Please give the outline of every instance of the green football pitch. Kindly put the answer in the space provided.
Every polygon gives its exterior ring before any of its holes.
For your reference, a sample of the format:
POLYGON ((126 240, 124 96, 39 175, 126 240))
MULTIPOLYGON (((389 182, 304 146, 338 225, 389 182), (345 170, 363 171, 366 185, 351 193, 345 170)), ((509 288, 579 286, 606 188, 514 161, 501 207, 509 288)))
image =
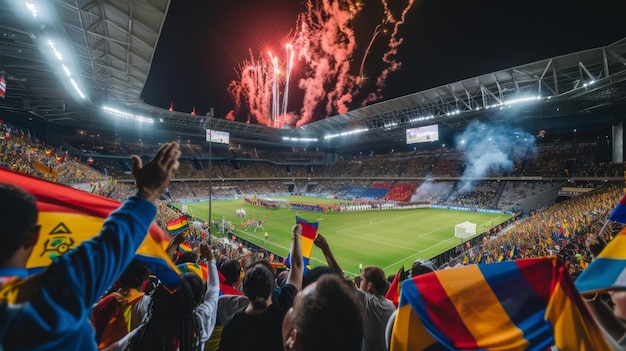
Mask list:
MULTIPOLYGON (((235 234, 268 250, 282 256, 288 255, 291 239, 291 229, 295 223, 295 215, 310 221, 320 220, 318 231, 326 238, 341 268, 350 275, 357 275, 359 264, 381 266, 387 274, 393 274, 403 265, 407 270, 417 258, 431 258, 460 244, 462 240, 454 236, 454 225, 467 221, 477 224, 477 232, 481 232, 493 224, 497 226, 511 217, 507 214, 493 214, 429 208, 402 210, 392 210, 337 213, 325 213, 298 211, 287 209, 268 209, 247 204, 243 198, 235 200, 216 200, 211 203, 211 219, 218 221, 225 220, 235 224, 235 234), (236 216, 236 209, 245 208, 248 220, 255 215, 257 220, 267 217, 264 227, 256 232, 252 229, 242 230, 240 226, 241 218, 236 216), (264 244, 264 231, 269 233, 268 243, 264 244)), ((203 221, 207 221, 209 217, 209 202, 187 203, 188 213, 203 221)), ((342 202, 339 200, 298 196, 278 197, 289 201, 324 204, 342 202)), ((311 258, 312 267, 327 264, 320 248, 314 247, 311 258)), ((212 232, 216 237, 223 237, 223 234, 212 232)), ((180 209, 182 204, 173 204, 180 209)))

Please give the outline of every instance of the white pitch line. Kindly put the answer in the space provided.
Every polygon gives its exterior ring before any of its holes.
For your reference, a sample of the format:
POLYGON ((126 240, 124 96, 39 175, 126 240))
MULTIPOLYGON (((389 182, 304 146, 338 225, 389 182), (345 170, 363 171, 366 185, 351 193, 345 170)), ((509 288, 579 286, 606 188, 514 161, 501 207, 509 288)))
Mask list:
POLYGON ((388 270, 386 269, 392 268, 400 263, 417 255, 422 252, 437 246, 446 242, 458 238, 452 237, 438 243, 432 246, 427 249, 421 250, 416 251, 415 253, 404 258, 383 268, 383 270, 388 270))

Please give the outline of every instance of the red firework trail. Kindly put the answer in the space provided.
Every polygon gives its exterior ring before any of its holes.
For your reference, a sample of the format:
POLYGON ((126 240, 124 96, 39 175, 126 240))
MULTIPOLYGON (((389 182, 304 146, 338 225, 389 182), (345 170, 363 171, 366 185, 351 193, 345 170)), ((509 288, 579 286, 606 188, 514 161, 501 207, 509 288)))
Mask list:
POLYGON ((348 0, 339 1, 327 0, 316 1, 306 0, 305 11, 298 16, 294 33, 288 40, 286 47, 286 58, 283 63, 278 57, 269 55, 266 59, 262 56, 257 58, 252 55, 239 66, 238 79, 232 81, 227 89, 233 100, 234 108, 226 117, 233 120, 247 113, 247 122, 279 127, 286 123, 298 127, 318 119, 348 112, 349 106, 362 87, 363 66, 372 44, 385 24, 393 22, 394 26, 389 43, 389 50, 382 56, 382 60, 387 66, 377 78, 376 92, 369 95, 363 104, 381 99, 385 80, 390 73, 400 69, 401 63, 394 58, 403 40, 398 34, 398 27, 404 23, 406 14, 410 9, 414 1, 409 0, 407 7, 403 10, 399 20, 395 19, 387 5, 386 0, 381 0, 384 8, 384 18, 375 31, 363 56, 360 72, 354 73, 353 63, 356 46, 356 37, 352 24, 358 16, 361 10, 360 3, 348 0), (299 76, 297 80, 297 86, 301 91, 302 100, 298 111, 287 111, 290 81, 294 65, 298 65, 299 76))

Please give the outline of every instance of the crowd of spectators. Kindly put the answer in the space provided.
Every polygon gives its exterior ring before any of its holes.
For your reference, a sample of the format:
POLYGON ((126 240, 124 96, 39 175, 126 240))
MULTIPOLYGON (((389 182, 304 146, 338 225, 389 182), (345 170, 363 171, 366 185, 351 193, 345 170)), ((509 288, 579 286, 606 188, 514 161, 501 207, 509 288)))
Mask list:
MULTIPOLYGON (((453 260, 452 265, 456 263, 468 264, 483 262, 497 262, 505 260, 540 257, 552 255, 558 255, 562 257, 571 273, 579 272, 585 269, 592 259, 585 246, 585 237, 591 233, 598 233, 606 222, 609 213, 615 206, 623 192, 623 188, 608 184, 595 189, 595 190, 531 213, 526 217, 516 219, 509 228, 496 227, 478 228, 485 230, 486 234, 481 245, 469 249, 460 258, 453 260)), ((609 222, 603 233, 603 238, 607 243, 624 225, 609 222)))
MULTIPOLYGON (((610 241, 623 226, 612 223, 605 228, 605 221, 609 212, 623 193, 623 188, 613 184, 599 184, 591 191, 534 212, 525 217, 517 218, 508 226, 489 226, 480 245, 465 248, 464 253, 446 265, 499 262, 509 260, 556 255, 561 257, 572 275, 578 273, 587 267, 593 258, 584 241, 588 234, 602 232, 604 242, 610 241)), ((52 147, 26 136, 24 132, 11 131, 9 139, 0 143, 3 164, 17 171, 55 181, 76 181, 90 184, 90 191, 122 201, 136 190, 131 182, 115 179, 116 171, 106 176, 87 162, 60 150, 54 153, 52 147), (49 169, 34 166, 36 162, 43 164, 49 169)), ((498 188, 506 200, 529 196, 554 186, 552 182, 525 181, 482 181, 469 191, 453 191, 455 182, 449 181, 445 185, 452 196, 438 199, 439 203, 482 208, 494 207, 498 188)), ((243 194, 269 194, 286 192, 282 181, 232 181, 228 178, 247 178, 250 173, 260 175, 258 162, 224 161, 217 164, 217 170, 225 179, 212 187, 214 196, 228 197, 243 194)), ((337 179, 320 181, 312 190, 321 194, 340 196, 348 188, 373 188, 389 190, 385 199, 393 201, 406 201, 413 198, 427 182, 354 180, 337 179)), ((258 269, 243 263, 264 255, 255 247, 248 247, 238 238, 223 240, 209 239, 210 254, 200 255, 211 262, 215 254, 218 267, 229 259, 240 261, 244 277, 262 279, 267 272, 249 273, 258 269)), ((180 177, 199 181, 172 181, 169 185, 169 192, 178 199, 192 200, 206 198, 207 183, 198 175, 202 170, 189 160, 182 160, 177 167, 180 177)), ((370 301, 385 301, 385 322, 393 309, 383 298, 388 286, 377 276, 385 275, 379 267, 366 267, 359 279, 358 296, 367 312, 370 301)), ((562 160, 577 146, 579 158, 594 150, 591 144, 552 144, 541 149, 540 158, 546 165, 547 172, 555 174, 568 174, 570 170, 563 167, 562 160)), ((438 155, 422 155, 415 157, 411 153, 395 156, 410 163, 416 159, 432 159, 428 166, 421 168, 440 175, 452 175, 460 173, 462 162, 459 153, 449 152, 438 155)), ((375 177, 389 169, 402 173, 410 169, 384 157, 338 162, 362 176, 375 177)), ((195 248, 202 248, 207 238, 208 227, 215 225, 196 221, 191 215, 191 224, 185 240, 195 248)), ((162 227, 182 214, 179 210, 170 206, 168 198, 152 199, 156 206, 156 222, 162 227)), ((277 295, 275 309, 280 308, 281 319, 293 304, 295 296, 305 285, 289 276, 281 282, 294 286, 289 297, 277 295), (288 300, 286 307, 278 305, 284 300, 288 300)), ((250 309, 264 312, 270 309, 272 286, 263 288, 264 296, 257 296, 259 292, 242 291, 251 298, 250 309)), ((114 152, 156 151, 143 144, 118 142, 114 152)), ((384 323, 379 323, 365 334, 362 342, 380 344, 384 323)), ((370 203, 346 203, 336 207, 344 210, 353 209, 359 210, 372 208, 370 203)), ((290 203, 296 209, 335 210, 318 204, 290 203)), ((525 174, 532 171, 531 163, 523 161, 513 173, 525 174)), ((182 147, 185 155, 197 155, 194 146, 182 147)), ((305 166, 290 166, 291 172, 300 172, 309 173, 305 166)), ((269 266, 269 281, 281 279, 269 266)), ((307 187, 307 181, 293 182, 295 189, 307 187)), ((371 327, 371 316, 368 311, 364 316, 366 326, 371 327)), ((601 173, 608 174, 612 167, 596 169, 601 173)), ((206 295, 201 294, 193 300, 200 304, 206 295)), ((292 234, 295 240, 300 233, 294 228, 292 234)), ((114 163, 103 164, 99 166, 114 168, 114 163)), ((334 260, 326 256, 331 268, 334 260)), ((231 333, 226 323, 225 336, 231 333)), ((593 167, 593 162, 586 162, 584 166, 593 167)), ((242 151, 230 150, 235 156, 242 151)), ((328 247, 324 247, 324 254, 328 255, 328 247)), ((203 334, 201 343, 209 336, 203 334)), ((613 174, 619 174, 616 166, 613 174)), ((321 247, 326 244, 315 242, 321 247)), ((239 316, 244 319, 250 316, 239 316)))

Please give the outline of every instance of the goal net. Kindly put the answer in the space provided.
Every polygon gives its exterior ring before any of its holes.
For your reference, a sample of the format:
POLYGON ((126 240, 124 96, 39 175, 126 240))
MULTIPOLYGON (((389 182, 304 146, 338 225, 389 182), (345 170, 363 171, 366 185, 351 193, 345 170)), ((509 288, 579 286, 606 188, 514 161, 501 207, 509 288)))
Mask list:
POLYGON ((468 238, 474 236, 476 233, 476 227, 477 227, 476 223, 471 223, 467 221, 462 223, 455 225, 455 237, 460 238, 468 238))

